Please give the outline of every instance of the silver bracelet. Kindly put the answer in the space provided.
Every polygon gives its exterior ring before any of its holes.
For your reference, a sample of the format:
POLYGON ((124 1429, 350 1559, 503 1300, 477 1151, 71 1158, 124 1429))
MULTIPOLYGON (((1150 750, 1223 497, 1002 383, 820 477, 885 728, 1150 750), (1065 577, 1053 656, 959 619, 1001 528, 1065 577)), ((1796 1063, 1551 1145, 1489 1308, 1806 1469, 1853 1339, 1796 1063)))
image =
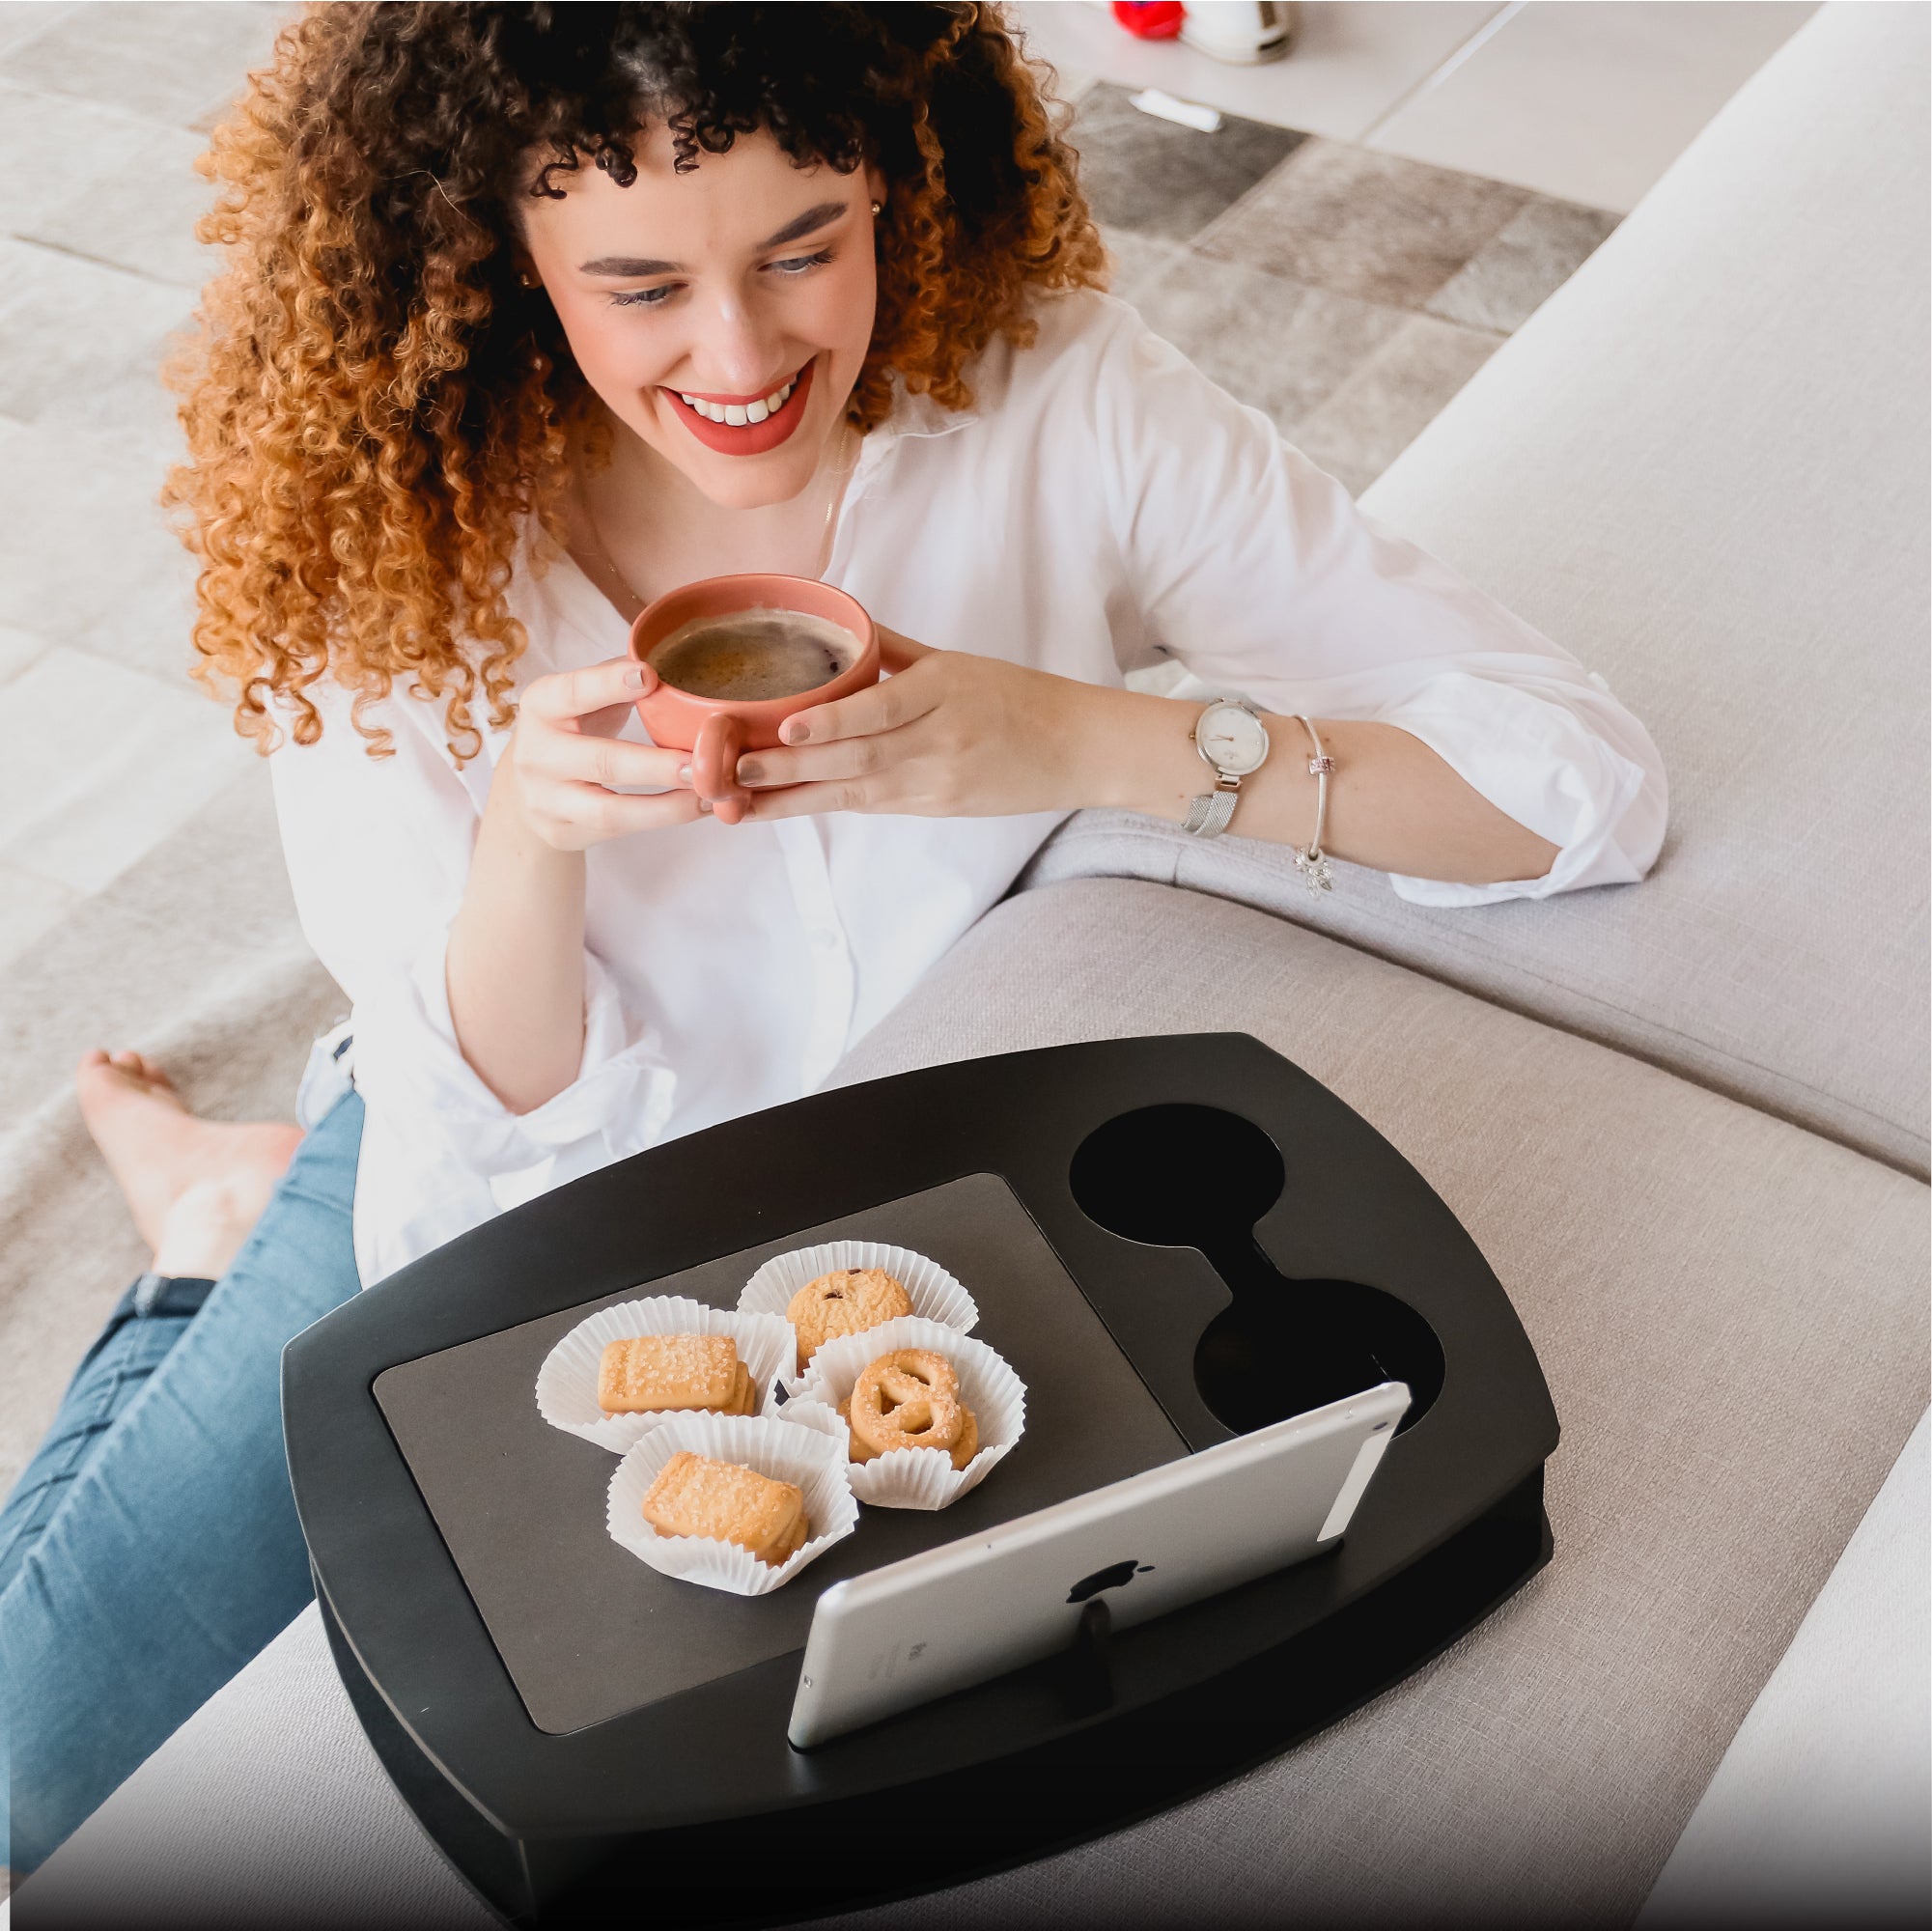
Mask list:
POLYGON ((1334 760, 1326 753, 1314 725, 1308 717, 1298 714, 1297 718, 1306 732, 1313 746, 1307 769, 1317 781, 1316 816, 1313 837, 1305 848, 1290 847, 1291 855, 1312 893, 1333 890, 1332 865, 1321 847, 1326 825, 1329 779, 1336 768, 1334 760))

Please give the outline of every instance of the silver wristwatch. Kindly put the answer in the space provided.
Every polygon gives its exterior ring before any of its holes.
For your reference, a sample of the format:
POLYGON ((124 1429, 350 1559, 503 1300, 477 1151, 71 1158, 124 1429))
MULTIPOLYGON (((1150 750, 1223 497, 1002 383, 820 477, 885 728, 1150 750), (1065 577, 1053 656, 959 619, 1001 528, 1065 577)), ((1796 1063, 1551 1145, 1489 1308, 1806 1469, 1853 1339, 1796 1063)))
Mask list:
POLYGON ((1242 779, 1260 768, 1269 755, 1270 738, 1255 708, 1245 700, 1223 697, 1208 705, 1198 718, 1191 737, 1198 754, 1216 772, 1216 789, 1192 798, 1183 829, 1204 838, 1218 836, 1227 828, 1237 802, 1242 779))

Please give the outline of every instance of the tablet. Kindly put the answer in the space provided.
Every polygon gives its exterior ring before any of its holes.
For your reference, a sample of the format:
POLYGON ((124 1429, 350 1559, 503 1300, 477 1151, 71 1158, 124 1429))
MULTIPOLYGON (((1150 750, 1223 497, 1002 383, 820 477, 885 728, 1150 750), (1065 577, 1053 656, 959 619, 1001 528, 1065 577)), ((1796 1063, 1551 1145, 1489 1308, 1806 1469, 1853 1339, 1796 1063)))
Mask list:
POLYGON ((1323 1552, 1342 1537, 1411 1399, 1407 1385, 1390 1382, 970 1536, 842 1581, 824 1592, 816 1606, 788 1732, 793 1746, 806 1749, 870 1722, 1042 1659, 1072 1643, 1086 1603, 1103 1595, 1115 1629, 1132 1626, 1323 1552))

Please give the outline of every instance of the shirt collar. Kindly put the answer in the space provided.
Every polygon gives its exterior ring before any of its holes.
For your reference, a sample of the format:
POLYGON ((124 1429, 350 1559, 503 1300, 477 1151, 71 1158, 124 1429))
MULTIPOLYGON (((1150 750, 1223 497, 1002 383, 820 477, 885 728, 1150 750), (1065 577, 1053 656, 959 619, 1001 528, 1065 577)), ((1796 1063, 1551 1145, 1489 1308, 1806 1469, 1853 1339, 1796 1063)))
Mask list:
POLYGON ((922 436, 941 435, 969 426, 980 418, 976 405, 961 410, 945 408, 929 394, 911 394, 905 390, 902 382, 895 382, 894 405, 887 418, 873 434, 922 436))
POLYGON ((944 407, 929 395, 908 393, 902 379, 894 376, 894 403, 886 418, 864 436, 853 479, 852 493, 855 493, 903 439, 938 437, 972 426, 980 419, 977 406, 957 410, 944 407))

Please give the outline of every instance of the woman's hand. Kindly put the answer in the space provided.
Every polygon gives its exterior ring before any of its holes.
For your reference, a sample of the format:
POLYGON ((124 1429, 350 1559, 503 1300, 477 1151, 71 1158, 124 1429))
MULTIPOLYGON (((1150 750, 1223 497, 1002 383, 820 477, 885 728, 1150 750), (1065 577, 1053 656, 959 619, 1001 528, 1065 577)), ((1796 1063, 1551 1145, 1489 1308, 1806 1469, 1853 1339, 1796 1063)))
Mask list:
POLYGON ((745 752, 736 774, 753 794, 745 821, 841 811, 934 816, 1005 815, 1070 808, 1084 802, 1081 763, 1094 742, 1101 712, 1119 692, 968 653, 937 651, 882 629, 882 655, 894 676, 849 697, 798 712, 781 726, 784 747, 745 752))
POLYGON ((689 788, 689 752, 628 742, 617 738, 637 699, 656 686, 656 672, 629 657, 535 679, 523 691, 507 762, 514 774, 513 790, 518 812, 534 835, 558 851, 574 852, 631 832, 689 823, 708 808, 689 788), (650 787, 654 795, 631 795, 650 787))

